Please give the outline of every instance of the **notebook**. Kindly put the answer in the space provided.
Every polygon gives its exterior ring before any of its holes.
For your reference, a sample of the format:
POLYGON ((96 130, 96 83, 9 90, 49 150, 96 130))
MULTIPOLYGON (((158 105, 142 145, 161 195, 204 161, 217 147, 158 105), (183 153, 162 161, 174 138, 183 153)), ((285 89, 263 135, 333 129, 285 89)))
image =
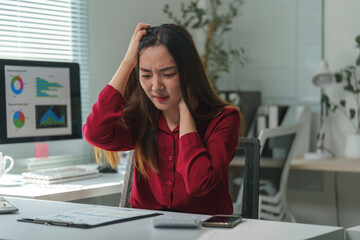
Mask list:
POLYGON ((101 206, 91 206, 91 207, 75 210, 55 213, 55 214, 42 215, 33 217, 28 217, 17 220, 23 222, 36 223, 40 224, 53 225, 81 228, 90 228, 112 224, 135 220, 145 218, 161 215, 161 213, 147 213, 141 210, 126 209, 120 208, 112 208, 101 206))

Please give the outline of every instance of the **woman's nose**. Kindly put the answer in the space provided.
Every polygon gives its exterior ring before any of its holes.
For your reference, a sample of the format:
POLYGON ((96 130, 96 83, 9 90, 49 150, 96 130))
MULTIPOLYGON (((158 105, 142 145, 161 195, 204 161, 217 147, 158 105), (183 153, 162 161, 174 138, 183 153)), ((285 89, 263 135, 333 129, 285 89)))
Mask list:
POLYGON ((165 87, 164 86, 160 77, 156 76, 155 76, 153 80, 152 89, 154 91, 160 91, 164 90, 165 87))

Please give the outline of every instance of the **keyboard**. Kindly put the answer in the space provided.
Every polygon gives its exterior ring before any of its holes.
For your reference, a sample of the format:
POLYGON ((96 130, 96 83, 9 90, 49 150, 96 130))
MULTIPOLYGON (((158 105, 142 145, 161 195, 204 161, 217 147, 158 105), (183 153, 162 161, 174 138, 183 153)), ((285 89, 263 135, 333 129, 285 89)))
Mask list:
POLYGON ((91 170, 79 167, 61 167, 63 168, 58 168, 39 170, 31 172, 26 172, 22 173, 22 178, 23 182, 27 183, 38 184, 51 184, 68 182, 81 180, 91 178, 99 177, 100 175, 99 170, 91 170))
POLYGON ((195 215, 180 215, 164 214, 166 215, 161 215, 153 218, 152 223, 153 221, 153 226, 157 228, 197 228, 199 227, 201 222, 201 218, 199 216, 195 215))

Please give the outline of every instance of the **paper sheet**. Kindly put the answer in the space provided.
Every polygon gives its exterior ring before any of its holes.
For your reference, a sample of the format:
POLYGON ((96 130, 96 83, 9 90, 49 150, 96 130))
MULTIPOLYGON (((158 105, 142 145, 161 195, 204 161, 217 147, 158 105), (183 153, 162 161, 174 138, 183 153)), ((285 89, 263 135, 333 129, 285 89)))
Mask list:
POLYGON ((106 207, 98 206, 94 206, 88 208, 53 214, 33 217, 30 219, 46 221, 50 223, 52 222, 76 224, 96 225, 117 220, 135 217, 145 215, 144 212, 130 210, 110 208, 106 207))

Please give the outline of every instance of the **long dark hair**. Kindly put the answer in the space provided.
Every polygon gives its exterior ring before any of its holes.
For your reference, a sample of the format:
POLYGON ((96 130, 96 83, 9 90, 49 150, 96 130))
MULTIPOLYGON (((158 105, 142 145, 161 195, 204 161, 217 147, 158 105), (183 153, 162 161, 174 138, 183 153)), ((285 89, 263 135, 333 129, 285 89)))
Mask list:
MULTIPOLYGON (((141 39, 139 50, 139 57, 145 48, 157 46, 165 46, 175 61, 178 71, 182 95, 187 106, 191 114, 195 120, 207 120, 213 117, 229 104, 220 99, 210 85, 201 60, 191 36, 182 26, 174 24, 165 24, 147 29, 147 34, 141 39), (197 98, 203 114, 201 114, 191 107, 188 94, 188 90, 197 98)), ((160 110, 158 110, 147 96, 140 84, 139 79, 139 64, 131 73, 125 90, 124 97, 127 102, 123 115, 126 120, 126 125, 131 129, 135 144, 136 160, 135 164, 140 173, 145 177, 147 176, 146 167, 150 167, 154 171, 158 172, 157 163, 158 156, 157 135, 157 127, 160 110)))

